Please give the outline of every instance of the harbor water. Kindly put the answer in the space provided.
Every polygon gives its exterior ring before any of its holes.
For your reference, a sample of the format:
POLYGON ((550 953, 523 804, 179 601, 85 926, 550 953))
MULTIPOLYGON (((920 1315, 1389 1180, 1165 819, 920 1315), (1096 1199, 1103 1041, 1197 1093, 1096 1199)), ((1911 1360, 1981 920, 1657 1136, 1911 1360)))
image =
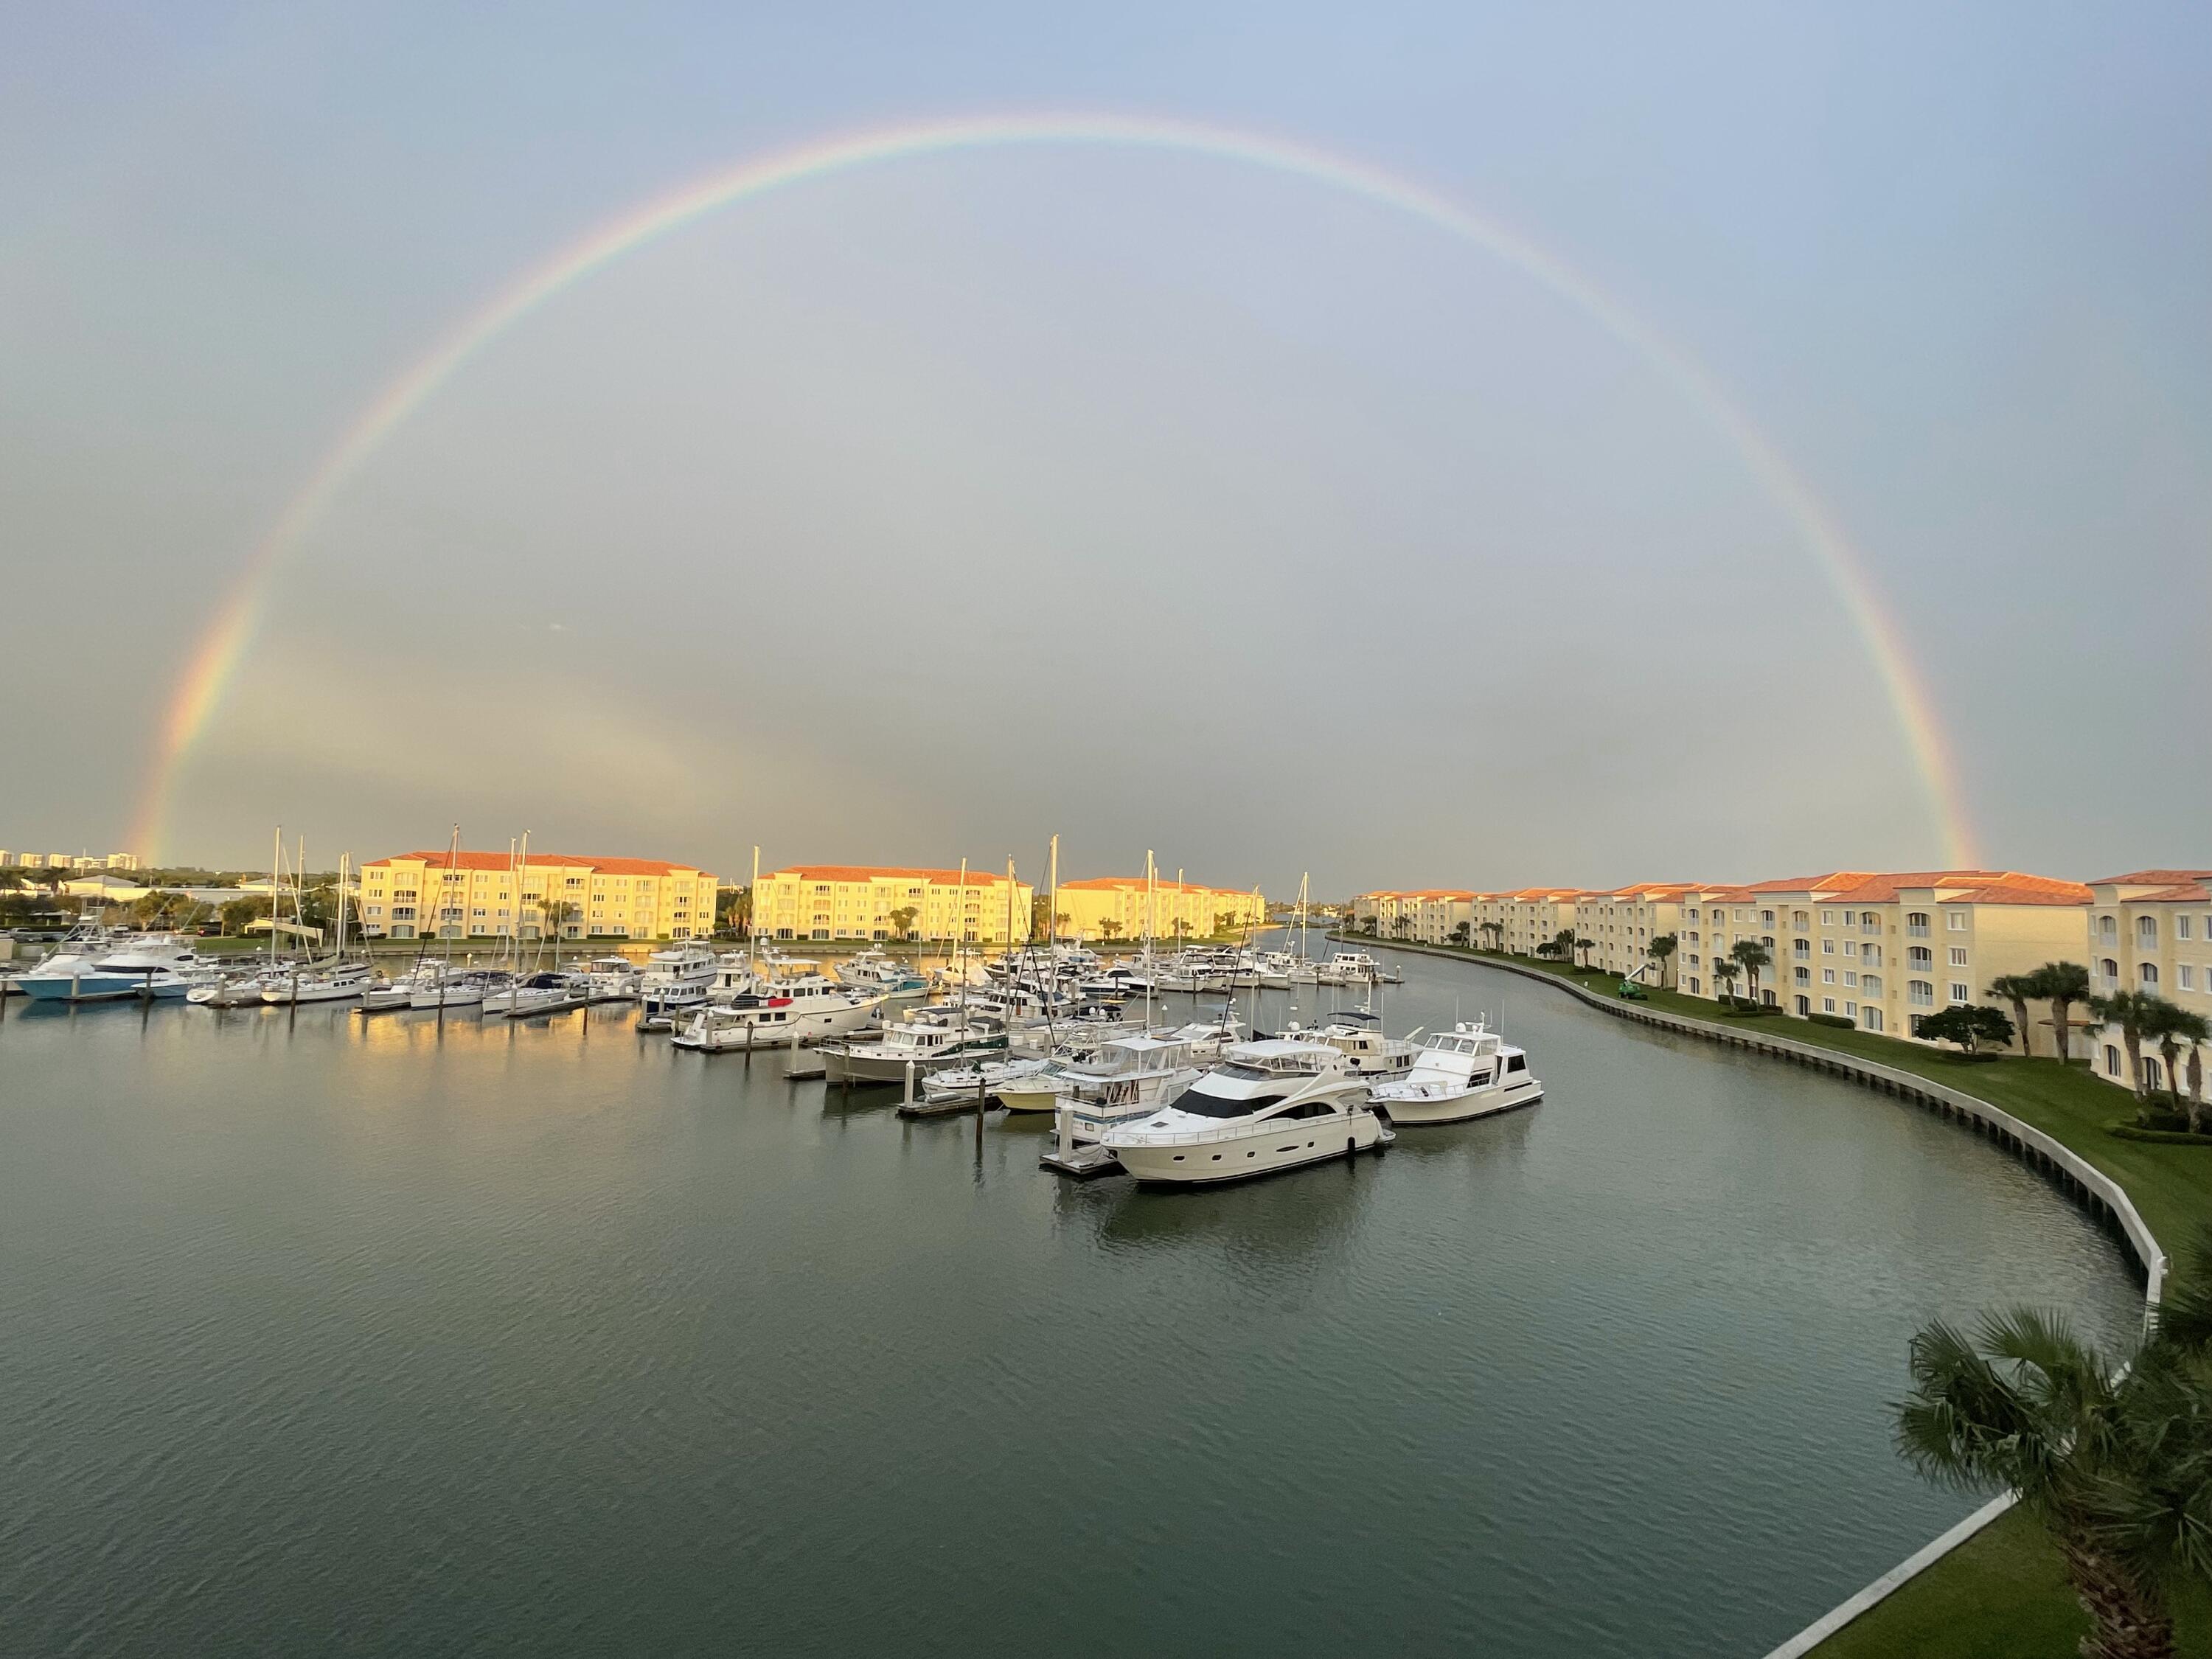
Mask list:
POLYGON ((1222 1189, 1165 1193, 1041 1172, 1046 1121, 898 1120, 896 1091, 786 1082, 782 1056, 684 1054, 605 1008, 530 1024, 332 1008, 10 1007, 0 1026, 0 1615, 9 1654, 1469 1654, 1547 1659, 1754 1659, 1975 1506, 1919 1484, 1889 1449, 1887 1414, 1916 1325, 2008 1299, 2062 1304, 2097 1336, 2124 1340, 2141 1300, 2120 1247, 2045 1181, 1981 1139, 1850 1085, 1619 1022, 1493 969, 1401 956, 1408 981, 1380 1001, 1393 1032, 1486 1013, 1530 1054, 1547 1099, 1503 1119, 1401 1133, 1390 1152, 1222 1189))

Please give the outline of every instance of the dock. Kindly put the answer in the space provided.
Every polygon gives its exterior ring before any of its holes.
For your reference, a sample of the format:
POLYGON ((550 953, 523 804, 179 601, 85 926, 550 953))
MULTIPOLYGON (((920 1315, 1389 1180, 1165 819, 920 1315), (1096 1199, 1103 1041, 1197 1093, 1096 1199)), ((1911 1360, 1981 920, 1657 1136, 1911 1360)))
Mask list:
POLYGON ((977 1104, 975 1096, 963 1094, 951 1098, 933 1102, 925 1096, 902 1099, 896 1109, 899 1117, 910 1119, 921 1119, 972 1115, 975 1112, 977 1104))
POLYGON ((1076 1144, 1064 1152, 1056 1140, 1040 1156, 1040 1168, 1078 1180, 1087 1180, 1123 1172, 1117 1158, 1105 1146, 1096 1142, 1076 1144))

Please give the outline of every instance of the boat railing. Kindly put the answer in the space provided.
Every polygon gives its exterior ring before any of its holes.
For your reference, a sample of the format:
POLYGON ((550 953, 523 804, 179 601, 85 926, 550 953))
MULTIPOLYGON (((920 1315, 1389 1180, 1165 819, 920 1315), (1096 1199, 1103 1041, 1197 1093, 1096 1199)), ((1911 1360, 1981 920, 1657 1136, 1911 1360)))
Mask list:
POLYGON ((1310 1125, 1328 1121, 1321 1118, 1292 1118, 1278 1117, 1257 1121, 1242 1120, 1227 1122, 1218 1128, 1160 1133, 1143 1130, 1143 1143, 1146 1146, 1199 1145, 1266 1135, 1298 1126, 1310 1125))

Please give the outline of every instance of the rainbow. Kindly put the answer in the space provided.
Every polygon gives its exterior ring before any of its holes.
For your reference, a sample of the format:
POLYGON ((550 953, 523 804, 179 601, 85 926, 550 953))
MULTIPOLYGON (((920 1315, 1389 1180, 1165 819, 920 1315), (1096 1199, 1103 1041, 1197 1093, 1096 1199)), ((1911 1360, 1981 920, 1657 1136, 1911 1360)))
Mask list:
POLYGON ((260 540, 192 650, 166 708, 130 844, 151 860, 160 854, 177 785, 258 630, 275 574, 343 489, 387 440, 487 343, 580 280, 712 212, 788 187, 898 160, 1005 146, 1114 146, 1199 155, 1287 174, 1402 212, 1496 257, 1573 305, 1645 361, 1725 434, 1815 557, 1857 629, 1887 694, 1952 866, 1972 867, 1977 863, 1955 772, 1933 703, 1859 556, 1811 488, 1703 368, 1563 260, 1520 234, 1419 184, 1375 167, 1276 137, 1181 120, 1117 115, 1037 113, 925 121, 838 136, 763 155, 678 188, 605 224, 505 287, 382 388, 324 456, 260 540))

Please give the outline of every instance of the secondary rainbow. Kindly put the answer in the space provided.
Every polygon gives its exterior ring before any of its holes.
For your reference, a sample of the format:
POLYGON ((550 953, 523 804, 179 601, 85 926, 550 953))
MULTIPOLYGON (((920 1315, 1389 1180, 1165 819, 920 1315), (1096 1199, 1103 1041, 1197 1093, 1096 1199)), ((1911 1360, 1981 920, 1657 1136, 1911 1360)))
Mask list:
POLYGON ((1813 489, 1702 367, 1575 269, 1522 234, 1403 176, 1291 141, 1206 124, 1127 115, 1040 113, 935 120, 845 134, 758 156, 663 195, 590 233, 503 289, 387 384, 346 428, 267 531, 195 646, 167 705, 131 844, 150 860, 160 854, 176 785, 255 637, 275 574, 340 491, 396 429, 491 339, 584 276, 708 214, 781 189, 899 160, 1004 146, 1093 145, 1164 150, 1231 161, 1297 177, 1404 212, 1502 259, 1578 308, 1645 360, 1722 431, 1815 556, 1856 628, 1889 700, 1952 866, 1975 863, 1968 822, 1936 708, 1856 551, 1813 489))

